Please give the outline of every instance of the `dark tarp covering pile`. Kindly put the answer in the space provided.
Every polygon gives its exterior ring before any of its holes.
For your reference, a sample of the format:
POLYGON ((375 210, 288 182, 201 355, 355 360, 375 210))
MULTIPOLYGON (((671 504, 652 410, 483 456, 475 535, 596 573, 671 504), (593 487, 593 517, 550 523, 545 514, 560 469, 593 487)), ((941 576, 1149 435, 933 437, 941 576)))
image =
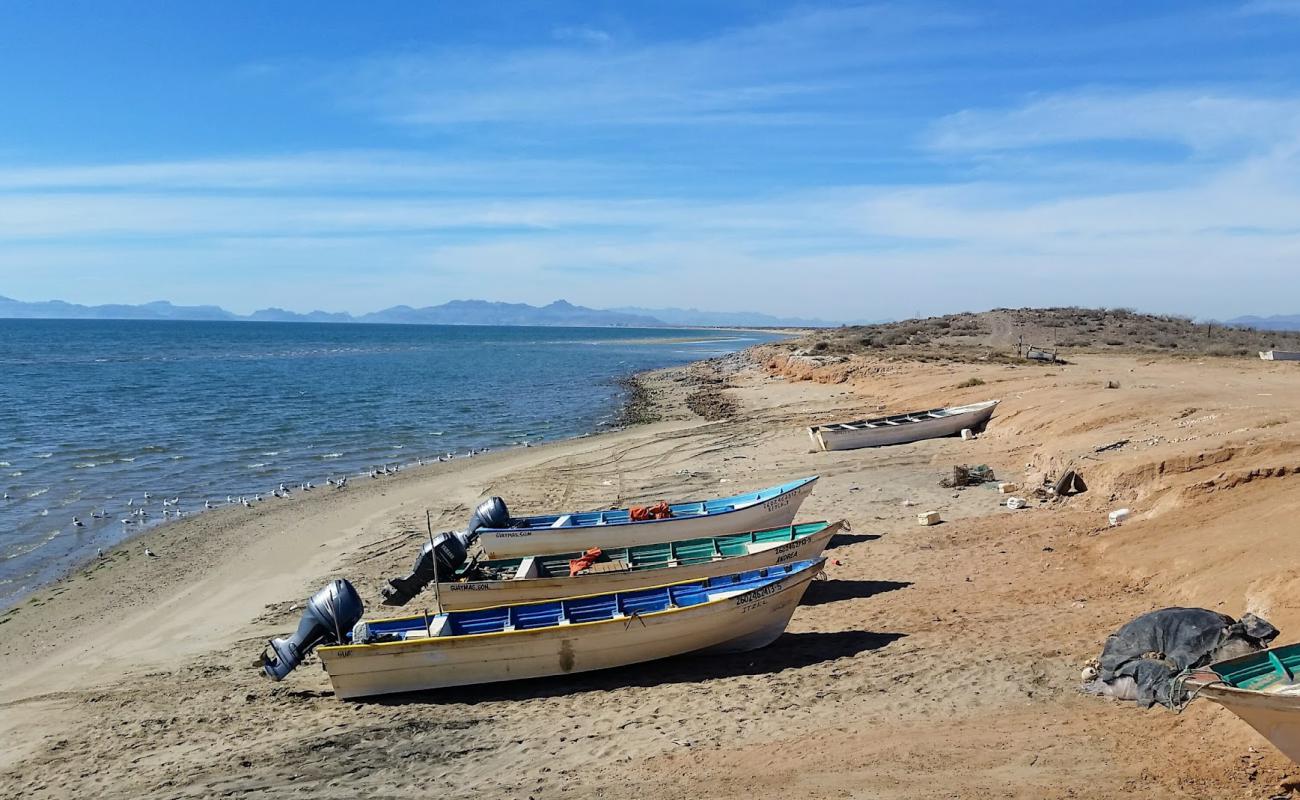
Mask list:
MULTIPOLYGON (((1174 607, 1147 613, 1129 622, 1108 638, 1100 659, 1099 679, 1107 684, 1119 678, 1130 677, 1136 682, 1137 704, 1149 708, 1155 701, 1169 706, 1181 699, 1169 697, 1172 679, 1187 668, 1201 667, 1221 659, 1218 650, 1230 641, 1245 645, 1245 651, 1263 649, 1279 632, 1267 621, 1248 613, 1239 622, 1226 615, 1205 609, 1174 607)), ((1230 655, 1244 654, 1240 650, 1230 655)))

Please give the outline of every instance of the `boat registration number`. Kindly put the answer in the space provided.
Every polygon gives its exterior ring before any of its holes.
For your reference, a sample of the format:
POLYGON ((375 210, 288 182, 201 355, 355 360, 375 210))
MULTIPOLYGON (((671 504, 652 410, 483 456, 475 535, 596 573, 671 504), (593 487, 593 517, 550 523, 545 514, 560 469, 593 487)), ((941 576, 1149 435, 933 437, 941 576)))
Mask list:
POLYGON ((775 549, 776 559, 776 565, 797 559, 801 548, 804 543, 803 541, 796 541, 781 545, 775 549))
POLYGON ((791 502, 791 494, 783 494, 766 501, 763 505, 764 511, 773 511, 788 506, 791 502))
POLYGON ((784 590, 786 581, 782 580, 738 596, 735 600, 736 606, 742 609, 742 613, 765 605, 768 599, 784 590))

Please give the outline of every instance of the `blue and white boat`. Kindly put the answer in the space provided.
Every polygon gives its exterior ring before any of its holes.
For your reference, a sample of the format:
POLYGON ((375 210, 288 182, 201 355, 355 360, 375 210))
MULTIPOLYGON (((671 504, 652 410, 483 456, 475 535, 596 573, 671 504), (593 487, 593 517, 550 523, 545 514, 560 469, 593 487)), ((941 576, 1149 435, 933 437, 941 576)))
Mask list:
POLYGON ((340 644, 316 649, 338 697, 344 699, 600 670, 696 652, 738 652, 764 647, 782 634, 811 580, 823 570, 824 557, 724 576, 614 593, 433 615, 421 615, 358 623, 340 644))
POLYGON ((592 548, 621 548, 784 527, 791 524, 801 504, 812 492, 817 475, 744 494, 710 500, 670 504, 671 517, 633 521, 629 509, 512 518, 509 527, 480 527, 476 529, 477 538, 486 559, 507 559, 572 552, 592 548))

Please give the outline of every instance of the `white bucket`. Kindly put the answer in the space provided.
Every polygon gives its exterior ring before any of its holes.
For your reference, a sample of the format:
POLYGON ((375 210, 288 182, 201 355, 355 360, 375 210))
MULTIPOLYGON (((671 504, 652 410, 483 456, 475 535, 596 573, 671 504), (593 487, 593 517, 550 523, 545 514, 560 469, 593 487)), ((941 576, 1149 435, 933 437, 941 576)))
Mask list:
POLYGON ((1108 517, 1110 526, 1115 526, 1121 523, 1131 515, 1131 510, 1127 508, 1122 508, 1109 513, 1108 517))

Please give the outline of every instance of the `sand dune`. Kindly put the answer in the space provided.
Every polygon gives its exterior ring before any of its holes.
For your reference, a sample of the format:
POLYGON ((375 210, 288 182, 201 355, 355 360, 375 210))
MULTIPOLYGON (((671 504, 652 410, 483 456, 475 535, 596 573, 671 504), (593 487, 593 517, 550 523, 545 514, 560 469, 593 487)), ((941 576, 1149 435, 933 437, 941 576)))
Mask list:
POLYGON ((1300 375, 1295 364, 1088 356, 1069 366, 947 365, 868 360, 790 363, 775 348, 713 389, 735 401, 738 416, 709 423, 683 408, 701 383, 662 373, 650 387, 667 420, 621 432, 428 467, 254 509, 222 510, 153 531, 3 617, 0 640, 0 796, 208 797, 221 795, 575 797, 785 797, 1256 797, 1283 792, 1295 768, 1229 713, 1204 702, 1179 715, 1084 698, 1073 691, 1081 662, 1097 653, 1106 634, 1139 612, 1174 603, 1264 613, 1291 639, 1300 639, 1293 564, 1300 549, 1289 524, 1300 488, 1300 375), (364 703, 337 701, 314 658, 279 685, 263 681, 251 666, 264 640, 294 627, 303 598, 335 574, 350 576, 375 614, 380 579, 407 568, 422 537, 426 507, 441 527, 457 527, 480 496, 499 493, 520 513, 730 493, 805 474, 824 476, 801 518, 849 518, 855 529, 833 541, 828 581, 814 585, 785 637, 764 651, 708 660, 688 658, 602 673, 364 703), (989 399, 1004 401, 987 433, 973 442, 946 439, 871 451, 812 453, 801 425, 843 416, 989 399), (1089 484, 1085 494, 1011 513, 990 486, 943 490, 938 482, 957 463, 989 463, 1003 479, 1033 484, 1073 466, 1089 484), (1124 505, 1136 513, 1121 527, 1106 528, 1106 512, 1124 505), (945 525, 918 528, 915 513, 940 509, 945 525))

